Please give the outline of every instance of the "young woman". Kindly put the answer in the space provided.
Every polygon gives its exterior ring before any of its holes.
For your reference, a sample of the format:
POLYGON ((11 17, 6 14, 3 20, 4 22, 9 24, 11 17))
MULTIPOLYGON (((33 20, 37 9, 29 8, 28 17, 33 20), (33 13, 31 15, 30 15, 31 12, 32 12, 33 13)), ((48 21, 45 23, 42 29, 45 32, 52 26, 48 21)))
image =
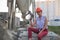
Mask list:
POLYGON ((32 40, 32 32, 39 34, 38 35, 38 40, 41 40, 43 36, 44 37, 46 34, 47 36, 48 30, 47 22, 48 22, 46 17, 44 16, 42 16, 42 9, 41 8, 38 8, 37 7, 36 12, 38 15, 37 19, 36 17, 34 21, 28 29, 28 40, 32 40), (37 27, 35 29, 34 26, 36 23, 37 27))

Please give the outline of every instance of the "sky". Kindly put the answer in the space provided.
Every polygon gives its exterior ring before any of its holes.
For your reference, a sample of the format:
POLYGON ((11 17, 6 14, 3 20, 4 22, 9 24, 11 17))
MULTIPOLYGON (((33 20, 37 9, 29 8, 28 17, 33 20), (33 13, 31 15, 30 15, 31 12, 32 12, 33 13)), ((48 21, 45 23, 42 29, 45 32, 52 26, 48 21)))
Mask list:
POLYGON ((0 12, 8 12, 7 1, 8 0, 0 0, 0 12))

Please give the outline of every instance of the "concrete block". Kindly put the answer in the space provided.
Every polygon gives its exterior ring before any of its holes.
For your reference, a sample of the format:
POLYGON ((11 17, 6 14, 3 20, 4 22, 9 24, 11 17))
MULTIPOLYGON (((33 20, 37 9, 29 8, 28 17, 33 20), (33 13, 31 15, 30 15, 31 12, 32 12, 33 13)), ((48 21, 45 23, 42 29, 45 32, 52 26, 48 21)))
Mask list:
MULTIPOLYGON (((58 35, 53 32, 50 32, 50 30, 46 36, 42 38, 42 40, 57 40, 57 39, 60 40, 60 38, 58 38, 58 35)), ((28 40, 28 31, 24 29, 22 29, 23 31, 20 33, 20 36, 22 38, 22 40, 28 40), (25 30, 25 31, 24 31, 25 30)), ((37 34, 33 32, 32 32, 32 40, 38 40, 38 38, 37 38, 37 34)))

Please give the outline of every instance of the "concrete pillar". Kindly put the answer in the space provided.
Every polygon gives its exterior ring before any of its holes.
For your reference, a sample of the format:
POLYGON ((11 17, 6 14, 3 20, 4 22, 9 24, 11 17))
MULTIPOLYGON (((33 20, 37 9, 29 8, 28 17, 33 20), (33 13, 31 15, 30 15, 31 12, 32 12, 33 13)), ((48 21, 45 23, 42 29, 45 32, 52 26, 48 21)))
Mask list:
POLYGON ((55 5, 56 3, 55 10, 55 16, 60 16, 60 0, 55 0, 55 5))
POLYGON ((8 7, 9 5, 8 10, 9 15, 8 20, 8 27, 10 30, 11 26, 10 18, 11 14, 11 2, 9 2, 9 3, 8 7))
POLYGON ((60 16, 60 0, 58 0, 58 16, 60 16))
POLYGON ((15 28, 15 13, 16 9, 15 11, 16 7, 16 0, 13 1, 12 12, 12 19, 11 26, 12 24, 12 29, 15 28))
POLYGON ((14 23, 15 25, 14 21, 15 23, 15 10, 16 0, 13 0, 13 5, 12 2, 9 2, 8 10, 9 14, 9 19, 8 23, 9 29, 12 29, 14 25, 15 28, 14 23))
POLYGON ((56 4, 55 9, 55 16, 58 16, 58 0, 55 0, 55 6, 56 4))
POLYGON ((35 8, 36 10, 35 4, 35 0, 33 0, 32 3, 33 10, 34 18, 36 18, 36 17, 35 8))

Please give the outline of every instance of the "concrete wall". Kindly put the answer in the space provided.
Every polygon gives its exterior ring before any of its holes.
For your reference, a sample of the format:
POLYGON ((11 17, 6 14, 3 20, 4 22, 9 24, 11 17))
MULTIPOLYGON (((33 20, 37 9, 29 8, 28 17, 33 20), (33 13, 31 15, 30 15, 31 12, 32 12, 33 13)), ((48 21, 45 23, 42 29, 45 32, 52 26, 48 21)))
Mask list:
POLYGON ((0 12, 0 17, 2 17, 4 19, 8 19, 8 12, 0 12))

